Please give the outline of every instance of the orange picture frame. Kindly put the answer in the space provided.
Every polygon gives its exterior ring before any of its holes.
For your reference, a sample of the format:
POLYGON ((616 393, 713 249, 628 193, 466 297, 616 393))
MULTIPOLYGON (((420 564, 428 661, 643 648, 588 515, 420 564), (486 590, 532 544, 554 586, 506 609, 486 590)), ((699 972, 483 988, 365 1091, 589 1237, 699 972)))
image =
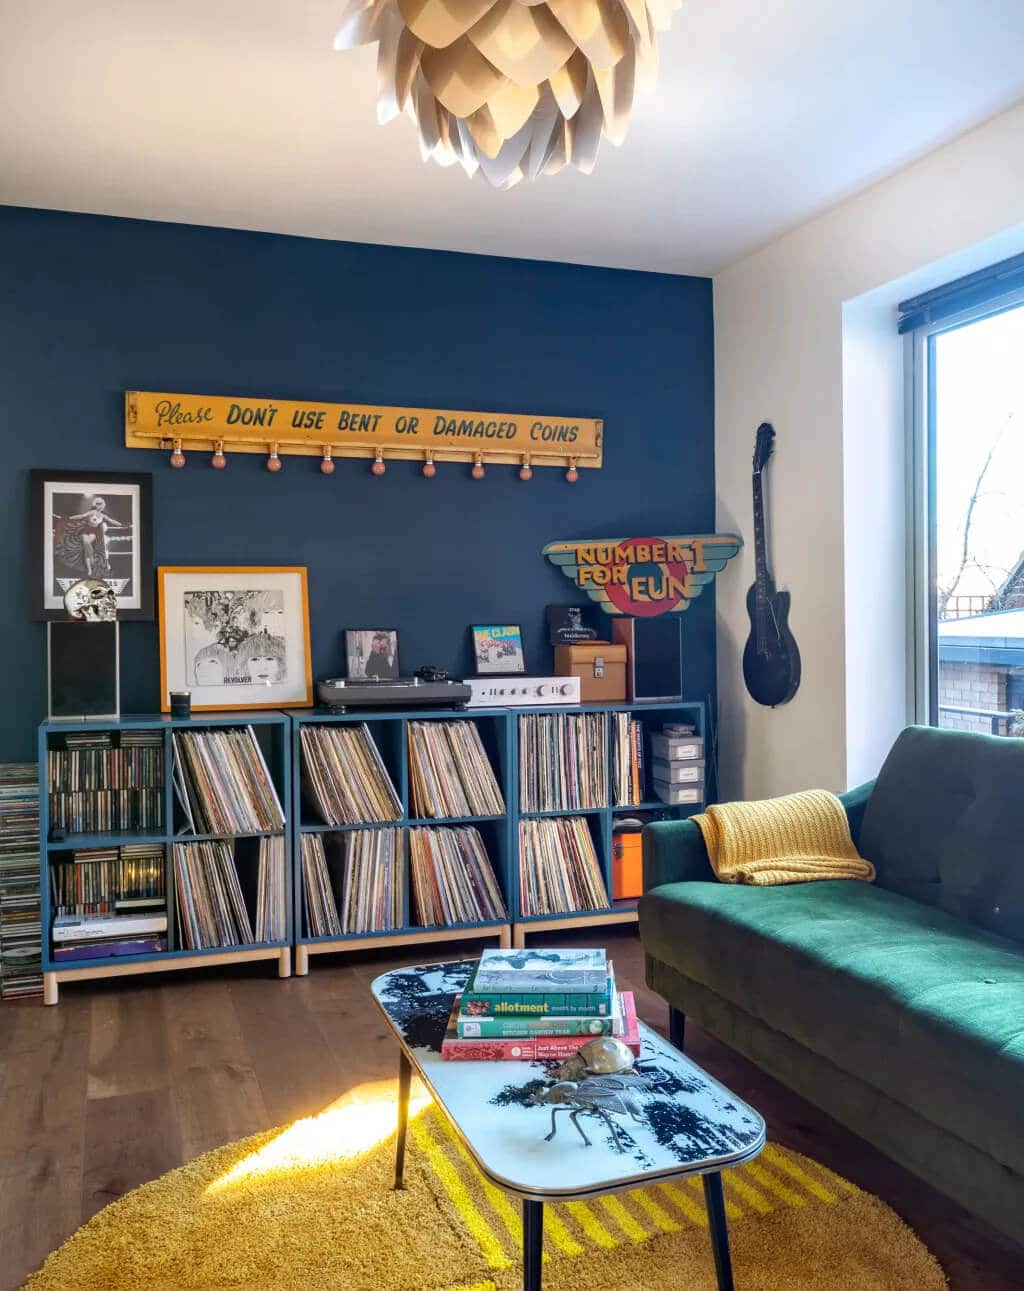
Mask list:
POLYGON ((161 712, 170 712, 170 691, 190 690, 192 712, 312 707, 314 703, 310 641, 307 566, 159 566, 157 571, 160 660, 161 712))

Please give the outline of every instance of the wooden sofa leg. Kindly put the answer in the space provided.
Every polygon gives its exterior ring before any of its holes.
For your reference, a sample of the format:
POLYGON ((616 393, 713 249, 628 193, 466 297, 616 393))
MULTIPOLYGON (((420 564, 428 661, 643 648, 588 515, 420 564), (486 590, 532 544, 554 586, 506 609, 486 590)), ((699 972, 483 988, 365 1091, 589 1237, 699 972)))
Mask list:
POLYGON ((684 1051, 685 1027, 686 1018, 684 1013, 670 1005, 669 1010, 669 1035, 670 1043, 680 1051, 684 1051))

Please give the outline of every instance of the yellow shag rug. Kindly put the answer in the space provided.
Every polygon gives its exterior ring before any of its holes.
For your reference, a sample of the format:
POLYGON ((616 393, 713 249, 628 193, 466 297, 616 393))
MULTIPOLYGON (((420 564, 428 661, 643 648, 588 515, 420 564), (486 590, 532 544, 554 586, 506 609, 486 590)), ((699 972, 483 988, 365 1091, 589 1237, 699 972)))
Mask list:
MULTIPOLYGON (((440 1116, 421 1101, 411 1122, 405 1191, 392 1192, 395 1103, 389 1098, 373 1103, 347 1102, 291 1126, 226 1145, 129 1193, 100 1212, 52 1255, 26 1285, 29 1291, 196 1291, 336 1288, 340 1291, 517 1291, 521 1286, 521 1228, 518 1205, 481 1177, 440 1116)), ((821 1166, 791 1151, 770 1145, 755 1162, 724 1174, 737 1287, 749 1291, 942 1291, 947 1281, 929 1251, 887 1206, 821 1166)), ((545 1208, 545 1291, 714 1291, 715 1283, 699 1179, 545 1208)))

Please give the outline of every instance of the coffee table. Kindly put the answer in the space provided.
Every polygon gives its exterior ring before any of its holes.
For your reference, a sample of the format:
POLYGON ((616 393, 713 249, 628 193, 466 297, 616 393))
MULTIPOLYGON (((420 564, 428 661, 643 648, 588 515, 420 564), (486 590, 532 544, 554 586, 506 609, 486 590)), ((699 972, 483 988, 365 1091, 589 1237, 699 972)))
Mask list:
POLYGON ((544 1203, 580 1200, 679 1178, 701 1175, 719 1291, 732 1291, 733 1285, 721 1172, 755 1158, 766 1144, 764 1119, 651 1029, 641 1024, 641 1053, 637 1069, 648 1081, 649 1092, 638 1098, 639 1118, 616 1114, 614 1121, 622 1151, 600 1116, 579 1111, 592 1145, 588 1147, 563 1115, 555 1138, 548 1140, 553 1108, 532 1101, 530 1096, 548 1080, 555 1064, 540 1062, 446 1061, 441 1058, 441 1044, 455 996, 463 990, 474 961, 458 961, 401 969, 379 976, 372 984, 373 995, 400 1044, 398 1128, 395 1187, 402 1188, 411 1077, 414 1069, 485 1178, 522 1201, 524 1266, 523 1291, 540 1291, 544 1203))

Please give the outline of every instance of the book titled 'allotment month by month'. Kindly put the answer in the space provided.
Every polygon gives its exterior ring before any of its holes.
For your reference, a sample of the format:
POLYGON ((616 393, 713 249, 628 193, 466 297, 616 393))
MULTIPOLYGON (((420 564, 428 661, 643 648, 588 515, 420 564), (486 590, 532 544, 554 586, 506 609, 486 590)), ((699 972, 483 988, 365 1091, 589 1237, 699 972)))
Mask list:
POLYGON ((614 1011, 615 985, 613 964, 609 961, 604 985, 600 991, 568 991, 557 987, 551 990, 508 992, 478 989, 476 969, 470 978, 462 997, 462 1012, 464 1017, 498 1018, 505 1017, 537 1018, 554 1017, 610 1017, 614 1011))
MULTIPOLYGON (((574 1055, 587 1038, 576 1035, 543 1034, 524 1038, 460 1038, 458 1032, 460 997, 456 997, 442 1044, 442 1059, 453 1061, 565 1061, 574 1055)), ((640 1039, 633 992, 623 992, 620 996, 622 1015, 622 1040, 637 1058, 640 1054, 640 1039)))

